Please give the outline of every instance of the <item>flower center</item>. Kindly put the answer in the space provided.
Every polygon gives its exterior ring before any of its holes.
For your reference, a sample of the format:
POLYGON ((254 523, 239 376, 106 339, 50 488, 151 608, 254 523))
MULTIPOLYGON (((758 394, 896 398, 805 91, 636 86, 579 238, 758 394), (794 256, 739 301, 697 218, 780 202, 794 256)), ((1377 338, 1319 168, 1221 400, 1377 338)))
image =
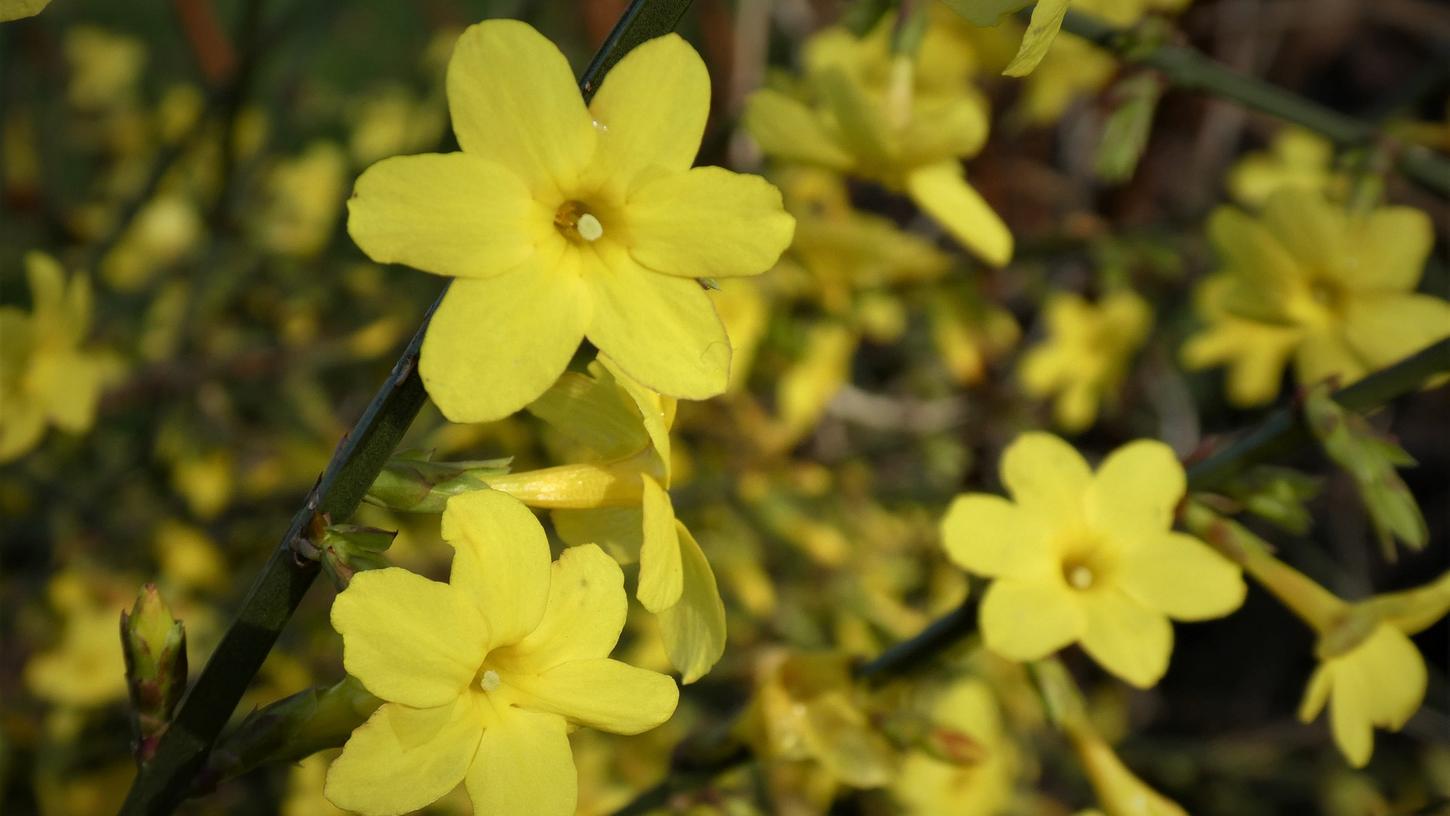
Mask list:
POLYGON ((1065 576, 1069 584, 1076 589, 1083 590, 1091 588, 1095 579, 1092 569, 1085 564, 1077 564, 1065 566, 1065 576))
POLYGON ((501 679, 499 674, 495 670, 489 669, 484 671, 480 677, 479 684, 482 689, 486 692, 492 692, 498 689, 501 684, 501 679))
POLYGON ((560 205, 554 216, 554 225, 565 237, 576 243, 597 241, 604 233, 603 225, 596 216, 588 211, 584 203, 574 200, 569 200, 560 205))

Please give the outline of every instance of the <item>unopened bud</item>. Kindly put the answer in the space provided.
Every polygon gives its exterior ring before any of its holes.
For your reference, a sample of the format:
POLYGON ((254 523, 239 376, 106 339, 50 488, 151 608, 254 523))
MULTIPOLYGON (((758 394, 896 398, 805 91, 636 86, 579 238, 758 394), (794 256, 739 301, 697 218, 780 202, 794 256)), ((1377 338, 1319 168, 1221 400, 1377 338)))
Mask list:
POLYGON ((186 686, 188 668, 183 624, 175 619, 154 584, 147 583, 141 590, 131 611, 121 613, 121 633, 138 759, 143 762, 149 759, 156 740, 167 724, 186 686))
POLYGON ((325 528, 318 556, 323 568, 339 589, 345 588, 358 571, 383 568, 389 565, 383 554, 391 545, 396 536, 397 532, 357 525, 332 525, 325 528))

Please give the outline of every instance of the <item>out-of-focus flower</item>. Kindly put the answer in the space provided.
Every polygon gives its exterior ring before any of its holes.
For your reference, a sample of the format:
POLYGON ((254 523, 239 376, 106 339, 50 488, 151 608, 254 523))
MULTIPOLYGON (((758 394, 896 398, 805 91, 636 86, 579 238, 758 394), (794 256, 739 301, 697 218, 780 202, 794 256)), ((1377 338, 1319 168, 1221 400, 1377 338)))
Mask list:
POLYGON ((785 762, 814 762, 836 782, 859 788, 876 788, 888 784, 896 773, 898 759, 894 748, 871 723, 849 671, 849 658, 837 653, 794 654, 778 653, 767 656, 759 666, 756 693, 738 727, 758 756, 785 762))
POLYGON ((1407 207, 1384 207, 1368 213, 1351 212, 1326 200, 1321 192, 1290 187, 1271 195, 1258 219, 1231 207, 1216 211, 1209 225, 1210 236, 1223 258, 1224 268, 1201 284, 1196 294, 1198 312, 1207 325, 1183 346, 1182 359, 1192 369, 1228 365, 1228 398, 1237 405, 1249 406, 1271 401, 1277 393, 1283 369, 1292 357, 1298 382, 1311 385, 1334 376, 1347 385, 1450 334, 1450 303, 1436 296, 1414 293, 1433 242, 1430 220, 1423 212, 1407 207))
POLYGON ((134 291, 148 283, 160 269, 177 262, 195 247, 203 236, 204 226, 195 206, 184 194, 167 193, 156 196, 144 205, 117 244, 101 261, 100 273, 107 283, 122 291, 134 291))
POLYGON ((273 168, 267 179, 267 204, 263 212, 259 229, 261 242, 273 251, 302 258, 313 257, 324 248, 331 237, 345 194, 347 163, 342 149, 330 142, 316 142, 297 158, 285 160, 273 168))
POLYGON ((596 546, 570 547, 552 566, 544 530, 524 505, 498 492, 480 491, 453 497, 444 513, 443 536, 455 549, 449 583, 435 582, 397 567, 361 572, 335 600, 331 620, 344 639, 344 668, 385 703, 351 737, 328 773, 325 794, 337 806, 369 814, 399 813, 425 807, 464 783, 477 813, 572 814, 576 805, 577 779, 567 733, 572 724, 621 733, 640 733, 669 719, 679 695, 672 679, 610 659, 628 610, 620 568, 596 546))
POLYGON ((51 648, 28 658, 24 671, 26 686, 37 698, 64 706, 93 707, 123 699, 127 692, 123 651, 118 623, 120 614, 126 607, 127 597, 121 581, 95 581, 83 570, 68 570, 56 574, 50 581, 47 593, 52 606, 61 617, 61 631, 51 648))
MULTIPOLYGON (((976 154, 985 142, 988 128, 987 102, 967 81, 973 68, 969 60, 918 62, 919 57, 891 53, 888 18, 869 37, 858 40, 845 29, 833 28, 816 35, 806 45, 807 76, 796 94, 774 89, 759 90, 749 98, 744 124, 766 153, 781 160, 799 162, 873 180, 905 193, 967 249, 994 266, 1006 265, 1012 254, 1013 238, 999 217, 965 179, 959 160, 976 154)), ((928 46, 936 27, 928 28, 919 54, 942 53, 928 46)))
POLYGON ((975 297, 967 297, 957 291, 941 290, 934 294, 928 313, 933 341, 949 373, 958 384, 969 386, 979 383, 985 378, 989 364, 1003 356, 1016 345, 1021 335, 1020 327, 1010 311, 975 297))
POLYGON ((891 784, 892 794, 908 814, 919 816, 950 813, 965 816, 988 816, 1002 812, 1012 800, 1019 760, 1017 750, 1004 730, 999 709, 989 686, 981 680, 968 679, 952 684, 933 708, 933 730, 928 736, 928 744, 936 747, 933 751, 913 751, 903 757, 899 773, 891 784))
POLYGON ((63 50, 71 73, 66 95, 71 105, 86 111, 122 107, 132 103, 146 59, 145 47, 137 40, 92 26, 83 25, 70 28, 64 36, 63 50))
POLYGON ((58 262, 43 253, 31 252, 24 258, 32 299, 30 313, 14 307, 0 307, 0 463, 14 459, 37 445, 49 424, 69 433, 81 433, 92 427, 101 392, 120 377, 124 367, 114 354, 81 345, 89 332, 92 315, 92 289, 88 278, 80 273, 67 280, 58 262))
POLYGON ((1139 688, 1153 686, 1167 669, 1173 641, 1170 620, 1201 620, 1226 615, 1241 605, 1246 591, 1238 567, 1190 535, 1171 531, 1175 508, 1187 488, 1183 468, 1167 445, 1142 439, 1117 449, 1093 472, 1074 447, 1046 433, 1027 433, 1018 438, 1003 455, 1000 474, 1013 500, 985 494, 967 494, 956 498, 942 524, 943 541, 952 560, 969 571, 994 578, 981 604, 981 629, 988 649, 1016 660, 1038 660, 1076 641, 1107 670, 1139 688))
POLYGON ((231 453, 224 448, 201 454, 184 456, 174 463, 171 474, 173 487, 185 500, 189 509, 200 519, 208 520, 217 516, 231 501, 235 485, 234 462, 231 453))
POLYGON ((1124 764, 1112 748, 1084 719, 1067 727, 1070 740, 1102 810, 1108 816, 1187 816, 1187 811, 1148 785, 1124 764))
POLYGON ((349 232, 370 257, 456 278, 429 325, 419 365, 424 384, 441 411, 453 421, 486 421, 509 415, 542 394, 563 370, 584 336, 635 379, 662 393, 699 400, 726 390, 730 345, 707 294, 693 278, 755 275, 772 266, 791 239, 793 220, 781 207, 778 191, 762 179, 711 167, 691 168, 709 111, 709 77, 702 60, 680 37, 671 34, 635 48, 611 70, 588 108, 581 99, 567 62, 555 46, 525 24, 492 19, 469 28, 459 40, 448 70, 448 99, 462 153, 391 158, 373 166, 359 180, 350 207, 349 232))
POLYGON ((159 563, 170 584, 189 592, 213 592, 227 588, 229 571, 215 542, 202 530, 175 520, 167 520, 160 525, 155 535, 153 548, 159 563))
POLYGON ((808 333, 803 354, 778 380, 776 391, 779 436, 773 447, 779 449, 788 447, 816 426, 831 399, 849 379, 851 360, 860 338, 845 326, 823 322, 812 327, 808 333))
POLYGON ((354 112, 354 125, 348 148, 354 161, 361 165, 369 164, 390 156, 420 151, 436 145, 442 137, 447 126, 447 111, 441 99, 417 98, 406 88, 399 85, 389 85, 367 94, 354 112))
POLYGON ((1238 202, 1249 207, 1261 207, 1275 191, 1285 188, 1297 188, 1335 195, 1344 191, 1347 181, 1345 176, 1333 169, 1334 148, 1331 143, 1312 132, 1290 127, 1282 130, 1276 135, 1267 150, 1246 154, 1230 171, 1227 181, 1229 191, 1238 202))
POLYGON ((1038 398, 1054 397, 1054 419, 1068 432, 1078 432, 1091 426, 1097 417, 1100 404, 1117 394, 1128 372, 1130 362, 1147 337, 1152 323, 1152 313, 1147 303, 1131 290, 1121 289, 1108 294, 1095 306, 1073 293, 1054 293, 1046 302, 1045 313, 1048 335, 1044 341, 1027 352, 1021 363, 1021 378, 1027 393, 1038 398))

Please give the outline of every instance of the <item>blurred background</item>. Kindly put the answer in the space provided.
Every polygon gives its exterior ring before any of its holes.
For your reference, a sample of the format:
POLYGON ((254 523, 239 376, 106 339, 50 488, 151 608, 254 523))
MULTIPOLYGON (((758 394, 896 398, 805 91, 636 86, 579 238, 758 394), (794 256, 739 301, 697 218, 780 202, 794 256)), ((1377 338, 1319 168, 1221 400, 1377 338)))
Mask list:
MULTIPOLYGON (((0 305, 38 309, 26 267, 40 251, 90 288, 45 319, 80 340, 59 370, 85 382, 66 397, 77 410, 29 437, 0 415, 0 680, 0 812, 60 814, 113 812, 133 775, 117 619, 143 582, 155 582, 185 627, 195 672, 302 499, 442 287, 439 278, 370 262, 346 236, 345 202, 359 172, 384 156, 455 149, 441 77, 461 28, 486 17, 520 17, 556 41, 579 71, 623 10, 625 2, 186 0, 136 4, 59 0, 36 17, 0 24, 0 305)), ((674 722, 643 737, 580 736, 581 812, 608 813, 664 774, 671 746, 698 724, 723 719, 748 696, 759 659, 773 650, 833 648, 864 657, 913 634, 968 593, 967 579, 941 556, 936 521, 954 494, 996 488, 998 454, 1021 430, 1056 426, 1051 400, 1023 386, 1022 359, 1048 337, 1043 303, 1056 292, 1089 295, 1127 284, 1152 308, 1152 328, 1127 358, 1096 419, 1071 440, 1098 455, 1134 437, 1160 438, 1188 457, 1211 437, 1252 425, 1268 411, 1230 406, 1218 371, 1184 372, 1177 351, 1195 326, 1191 290, 1216 264, 1203 227, 1214 207, 1254 195, 1256 172, 1332 172, 1327 145, 1232 103, 1164 87, 1143 152, 1104 172, 1104 129, 1149 76, 1069 40, 1026 81, 999 76, 1022 33, 1017 21, 961 34, 992 115, 989 142, 967 165, 972 184, 1009 224, 1019 247, 1010 267, 988 270, 955 248, 903 198, 871 185, 776 170, 739 125, 747 94, 798 69, 805 40, 851 12, 845 2, 697 0, 678 29, 705 57, 713 80, 712 115, 698 162, 771 175, 800 216, 842 200, 901 229, 884 262, 860 246, 799 247, 763 278, 718 293, 737 351, 732 393, 680 408, 674 501, 718 573, 731 627, 724 661, 688 692, 674 722)), ((1431 670, 1425 705, 1400 734, 1379 733, 1368 771, 1349 770, 1321 722, 1304 726, 1293 716, 1314 661, 1312 638, 1290 614, 1256 589, 1234 617, 1179 629, 1175 658, 1162 684, 1132 692, 1073 654, 1100 728, 1139 775, 1194 813, 1424 813, 1450 795, 1450 629, 1444 621, 1414 638, 1431 670)), ((1431 0, 1201 0, 1171 16, 1186 41, 1227 65, 1441 151, 1450 149, 1450 6, 1431 0)), ((1408 396, 1376 419, 1419 461, 1403 475, 1429 523, 1429 547, 1384 557, 1349 480, 1311 450, 1278 462, 1321 477, 1305 531, 1271 535, 1282 557, 1345 598, 1423 584, 1450 565, 1450 388, 1408 396)), ((238 712, 341 677, 340 643, 326 622, 332 588, 315 587, 238 712)), ((447 425, 429 405, 402 446, 453 460, 513 457, 515 470, 556 463, 550 431, 526 415, 483 426, 447 425)), ((321 813, 323 761, 254 772, 188 804, 186 813, 321 813)), ((1034 737, 1026 738, 1013 812, 1068 813, 1087 799, 1083 777, 1034 737)), ((744 774, 674 802, 706 813, 809 812, 812 807, 744 774)), ((389 559, 431 575, 447 570, 435 520, 365 507, 356 521, 400 532, 389 559)), ((1420 290, 1450 296, 1450 203, 1389 174, 1384 197, 1428 212, 1438 235, 1420 290)), ((826 799, 839 814, 885 812, 880 791, 844 791, 826 799)), ((631 629, 622 648, 643 664, 665 665, 649 632, 631 629)))

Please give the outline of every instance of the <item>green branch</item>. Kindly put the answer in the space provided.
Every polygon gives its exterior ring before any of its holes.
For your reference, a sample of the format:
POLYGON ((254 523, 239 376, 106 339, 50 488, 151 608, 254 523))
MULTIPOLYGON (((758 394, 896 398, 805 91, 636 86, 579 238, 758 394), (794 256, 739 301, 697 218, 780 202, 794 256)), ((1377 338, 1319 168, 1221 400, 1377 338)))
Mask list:
MULTIPOLYGON (((615 812, 614 816, 640 816, 666 804, 671 797, 708 783, 714 776, 754 759, 731 727, 714 730, 715 738, 686 743, 677 751, 670 776, 615 812)), ((1244 469, 1311 439, 1296 403, 1271 415, 1262 424, 1235 443, 1187 468, 1189 490, 1216 488, 1244 469)), ((976 605, 970 600, 927 625, 920 633, 891 647, 875 659, 858 667, 856 677, 874 683, 909 674, 963 639, 975 629, 976 605)), ((1450 372, 1450 339, 1445 339, 1334 394, 1334 399, 1346 407, 1362 413, 1420 388, 1430 379, 1450 372)))
MULTIPOLYGON (((122 814, 169 814, 187 797, 222 728, 319 572, 318 562, 299 557, 295 544, 321 525, 344 521, 351 516, 427 398, 417 371, 418 352, 435 303, 365 411, 341 444, 243 601, 242 606, 158 742, 152 759, 141 767, 122 808, 122 814)), ((591 98, 605 72, 627 51, 645 40, 671 32, 690 4, 690 0, 633 0, 579 81, 586 100, 591 98)))
POLYGON ((1319 134, 1342 147, 1391 147, 1397 167, 1405 176, 1443 196, 1450 196, 1450 160, 1425 146, 1401 143, 1376 127, 1313 102, 1277 86, 1235 71, 1186 46, 1146 42, 1136 31, 1116 28, 1093 16, 1070 9, 1063 23, 1063 30, 1083 38, 1125 60, 1155 68, 1175 86, 1204 91, 1293 123, 1319 134))

